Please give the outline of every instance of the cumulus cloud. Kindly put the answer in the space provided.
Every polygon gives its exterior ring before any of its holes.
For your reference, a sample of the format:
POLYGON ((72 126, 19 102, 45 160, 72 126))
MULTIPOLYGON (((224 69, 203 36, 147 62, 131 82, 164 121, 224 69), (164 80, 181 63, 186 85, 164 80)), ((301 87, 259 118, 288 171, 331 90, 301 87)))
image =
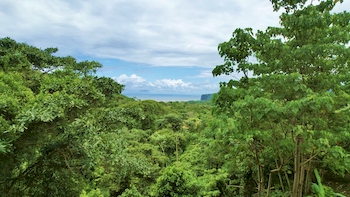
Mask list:
POLYGON ((144 92, 153 93, 157 92, 166 93, 188 93, 186 94, 198 93, 198 94, 216 91, 218 91, 219 87, 218 83, 212 83, 208 80, 203 81, 202 83, 198 83, 186 82, 181 79, 163 79, 151 81, 148 81, 141 77, 135 74, 128 76, 125 74, 123 74, 118 77, 113 77, 113 79, 122 84, 126 85, 126 91, 129 92, 140 92, 138 93, 144 92))
POLYGON ((157 80, 153 83, 150 83, 153 85, 157 87, 164 88, 170 88, 174 89, 181 88, 188 88, 192 85, 191 84, 190 82, 186 83, 181 80, 183 79, 163 79, 161 80, 157 80))
POLYGON ((143 77, 138 76, 135 74, 130 75, 130 77, 125 74, 120 75, 119 77, 113 78, 119 83, 141 83, 145 82, 145 79, 141 78, 143 77))

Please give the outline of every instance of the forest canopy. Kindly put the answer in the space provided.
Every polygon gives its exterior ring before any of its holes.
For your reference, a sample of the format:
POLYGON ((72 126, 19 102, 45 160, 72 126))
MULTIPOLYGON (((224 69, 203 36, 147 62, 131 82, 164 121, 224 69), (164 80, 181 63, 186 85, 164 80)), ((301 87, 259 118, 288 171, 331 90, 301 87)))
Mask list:
POLYGON ((0 196, 78 196, 82 197, 103 196, 204 196, 208 197, 221 196, 337 196, 350 195, 348 188, 350 181, 350 119, 349 70, 350 12, 333 13, 333 8, 340 5, 341 1, 323 0, 314 3, 304 0, 271 0, 274 11, 281 11, 280 26, 255 31, 251 28, 238 28, 233 31, 232 38, 219 44, 218 50, 225 63, 215 67, 212 72, 214 76, 241 73, 243 77, 220 83, 220 91, 208 102, 158 102, 151 100, 136 100, 122 95, 125 86, 110 78, 97 76, 96 71, 103 66, 97 61, 78 61, 72 56, 63 57, 57 56, 57 48, 42 49, 16 41, 8 37, 0 39, 0 169, 0 196), (258 61, 249 61, 253 57, 258 61))

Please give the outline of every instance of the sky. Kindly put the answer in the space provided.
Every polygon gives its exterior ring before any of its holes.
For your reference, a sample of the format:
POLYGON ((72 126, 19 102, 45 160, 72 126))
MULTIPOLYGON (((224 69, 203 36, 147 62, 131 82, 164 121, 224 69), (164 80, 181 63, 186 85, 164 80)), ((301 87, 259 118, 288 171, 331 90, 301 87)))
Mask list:
MULTIPOLYGON (((180 94, 197 95, 218 92, 220 81, 227 81, 233 77, 240 78, 239 73, 228 76, 213 77, 211 73, 215 66, 223 63, 223 59, 218 54, 218 44, 230 39, 233 31, 237 28, 251 27, 255 30, 264 30, 269 26, 279 26, 279 13, 273 12, 272 6, 269 0, 107 0, 98 1, 94 0, 0 0, 0 38, 8 37, 43 49, 49 47, 56 47, 60 50, 56 55, 65 56, 69 55, 75 57, 78 61, 93 60, 100 62, 104 67, 97 71, 97 76, 107 76, 126 86, 123 93, 130 95, 145 94, 180 94)), ((335 11, 350 10, 350 0, 345 0, 343 4, 337 6, 335 11)))

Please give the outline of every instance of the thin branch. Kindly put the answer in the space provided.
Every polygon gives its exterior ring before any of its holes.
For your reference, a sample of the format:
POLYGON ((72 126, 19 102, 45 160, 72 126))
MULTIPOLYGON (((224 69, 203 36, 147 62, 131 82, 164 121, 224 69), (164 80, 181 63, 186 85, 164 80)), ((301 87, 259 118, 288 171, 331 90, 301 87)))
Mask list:
POLYGON ((231 74, 230 75, 230 76, 237 79, 238 81, 239 79, 237 77, 231 74))
POLYGON ((308 159, 304 162, 303 161, 302 165, 308 164, 307 163, 317 156, 318 154, 322 152, 323 151, 319 151, 319 152, 315 154, 308 159))
POLYGON ((60 150, 58 151, 63 155, 66 165, 71 172, 74 173, 74 172, 70 166, 67 160, 67 158, 65 154, 60 150))
MULTIPOLYGON (((283 193, 285 190, 285 188, 284 187, 282 178, 281 173, 282 172, 278 171, 278 175, 279 179, 282 189, 283 193)), ((276 167, 278 166, 278 162, 277 159, 275 159, 276 167)), ((281 165, 280 167, 281 169, 283 165, 283 161, 281 161, 281 165)))
POLYGON ((244 188, 244 186, 236 185, 227 185, 227 187, 241 188, 244 188))
POLYGON ((267 197, 270 195, 271 186, 272 178, 272 173, 269 174, 268 186, 267 193, 267 197))

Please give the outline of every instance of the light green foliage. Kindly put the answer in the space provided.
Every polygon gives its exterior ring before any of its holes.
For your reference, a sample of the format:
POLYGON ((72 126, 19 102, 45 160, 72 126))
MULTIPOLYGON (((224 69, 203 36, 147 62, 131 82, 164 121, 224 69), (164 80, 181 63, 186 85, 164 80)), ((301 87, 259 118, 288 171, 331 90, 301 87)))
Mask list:
MULTIPOLYGON (((132 195, 141 196, 148 195, 159 174, 160 168, 171 164, 175 157, 175 133, 183 129, 181 116, 173 115, 163 116, 174 111, 184 104, 178 103, 171 104, 159 103, 152 101, 137 101, 120 96, 123 86, 108 78, 92 76, 101 65, 96 62, 78 62, 72 57, 59 57, 51 55, 58 49, 50 48, 43 50, 6 38, 0 40, 0 80, 0 119, 1 123, 0 144, 1 173, 0 184, 0 192, 12 196, 105 196, 132 195), (168 130, 164 133, 154 133, 156 119, 165 119, 168 130), (169 154, 165 154, 161 149, 170 144, 169 154)), ((185 138, 183 133, 176 134, 181 151, 185 150, 185 138)))
POLYGON ((131 189, 126 189, 120 197, 143 197, 140 192, 136 189, 136 187, 132 185, 130 188, 131 189))
POLYGON ((157 182, 154 187, 154 191, 152 196, 159 197, 167 196, 172 197, 183 197, 198 196, 199 189, 194 180, 193 175, 189 172, 180 167, 168 166, 170 167, 165 168, 162 174, 157 180, 157 182))
POLYGON ((282 189, 291 191, 291 196, 299 196, 310 191, 311 169, 316 165, 313 160, 321 162, 323 166, 338 174, 343 175, 350 170, 350 154, 340 145, 344 141, 348 141, 349 131, 349 112, 345 110, 339 111, 345 104, 349 103, 349 67, 350 51, 348 44, 350 40, 349 31, 350 14, 348 12, 332 13, 334 2, 330 0, 321 1, 316 5, 310 4, 304 0, 288 1, 272 1, 275 9, 285 8, 285 12, 280 16, 281 27, 269 27, 264 31, 253 32, 252 28, 236 29, 229 41, 219 44, 219 53, 224 59, 225 63, 216 67, 213 71, 214 76, 238 72, 244 74, 241 79, 221 83, 221 88, 216 99, 216 114, 226 114, 228 121, 221 121, 222 126, 215 126, 216 132, 223 136, 224 143, 232 147, 227 157, 231 159, 236 159, 236 164, 240 163, 254 171, 260 195, 270 190, 272 177, 277 176, 279 180, 274 185, 290 185, 282 189), (241 159, 240 150, 246 154, 246 158, 241 159), (248 61, 253 55, 258 61, 248 61), (283 175, 290 172, 290 176, 283 175))
MULTIPOLYGON (((133 129, 131 130, 124 130, 124 132, 120 134, 124 136, 125 136, 129 143, 128 151, 129 150, 136 157, 140 159, 142 158, 148 160, 149 160, 149 162, 162 167, 166 166, 166 163, 170 163, 170 161, 165 151, 165 145, 162 140, 164 139, 154 139, 150 134, 143 130, 133 129)), ((174 139, 172 135, 170 140, 173 141, 174 139)), ((153 170, 159 170, 159 168, 154 166, 156 168, 153 170)), ((173 142, 170 146, 175 146, 173 142)), ((157 132, 153 133, 156 135, 157 132)))
POLYGON ((317 197, 332 197, 334 196, 345 197, 344 195, 337 193, 334 192, 333 189, 323 185, 321 181, 321 178, 319 174, 317 169, 314 169, 315 177, 316 175, 317 185, 316 183, 312 183, 312 189, 314 193, 317 197))
POLYGON ((178 138, 179 146, 180 148, 184 148, 184 146, 183 146, 186 141, 185 137, 183 133, 175 133, 173 130, 169 129, 162 129, 153 133, 150 137, 152 144, 157 145, 161 151, 169 156, 174 154, 176 150, 176 138, 178 138))
MULTIPOLYGON (((226 62, 212 70, 215 76, 239 72, 244 75, 241 79, 222 82, 220 92, 214 95, 213 102, 170 102, 140 101, 120 95, 124 86, 109 78, 94 76, 95 71, 102 66, 98 62, 90 61, 77 62, 75 58, 54 56, 57 48, 40 49, 8 38, 0 39, 0 162, 0 196, 204 196, 208 197, 221 196, 301 196, 310 194, 314 168, 322 169, 323 173, 347 177, 350 169, 349 140, 350 95, 349 88, 349 25, 350 15, 346 12, 333 14, 332 9, 336 2, 323 0, 313 6, 302 0, 286 1, 282 0, 271 0, 275 10, 286 9, 280 18, 281 27, 270 27, 263 31, 254 32, 251 28, 234 30, 232 39, 219 45, 219 53, 226 62), (248 61, 253 55, 258 61, 248 61)), ((323 185, 325 195, 338 195, 330 188, 323 185)), ((312 187, 322 187, 320 182, 312 187)))
POLYGON ((0 72, 0 121, 0 154, 5 153, 10 151, 11 142, 16 135, 13 133, 9 132, 11 123, 12 123, 14 117, 20 112, 22 107, 21 103, 26 102, 33 98, 33 94, 31 90, 25 86, 23 81, 19 73, 9 73, 7 74, 1 71, 0 72))
POLYGON ((191 144, 186 147, 186 151, 182 154, 180 155, 179 160, 181 161, 182 165, 186 166, 187 169, 190 169, 198 175, 196 176, 200 176, 203 175, 204 171, 202 170, 205 169, 205 165, 207 161, 207 157, 204 154, 204 146, 198 143, 198 144, 192 143, 194 144, 191 144))
POLYGON ((325 197, 325 189, 321 182, 321 178, 317 170, 318 169, 314 169, 315 175, 317 180, 317 184, 314 184, 313 182, 312 186, 313 192, 314 192, 320 197, 325 197))
MULTIPOLYGON (((179 108, 186 106, 184 103, 166 103, 151 101, 138 101, 119 95, 124 86, 108 78, 92 76, 101 65, 96 62, 78 62, 72 57, 59 57, 51 55, 58 50, 51 48, 43 50, 5 38, 0 41, 1 56, 0 87, 0 113, 1 129, 0 152, 1 166, 0 190, 2 194, 13 196, 113 196, 123 195, 128 196, 148 196, 160 174, 161 169, 173 164, 175 160, 175 152, 180 154, 185 150, 188 143, 188 135, 193 139, 197 137, 193 134, 189 134, 183 124, 186 118, 190 116, 199 121, 195 118, 194 111, 200 111, 200 105, 186 105, 193 108, 191 113, 179 108), (164 120, 164 129, 156 130, 156 120, 164 120)), ((204 107, 201 111, 208 111, 204 107)))
POLYGON ((198 177, 198 183, 199 181, 201 187, 201 191, 200 195, 203 196, 207 197, 224 196, 231 197, 239 195, 238 190, 238 189, 233 187, 229 187, 228 177, 228 173, 223 170, 219 169, 220 170, 212 169, 210 170, 206 170, 203 172, 203 176, 198 177))
MULTIPOLYGON (((114 152, 113 156, 122 156, 119 151, 124 147, 118 141, 109 139, 116 139, 116 134, 104 133, 98 136, 98 132, 111 132, 110 128, 102 128, 92 119, 85 121, 92 112, 97 111, 98 106, 103 104, 106 96, 102 90, 94 85, 94 79, 91 75, 102 65, 96 62, 76 62, 74 58, 52 56, 58 49, 50 48, 43 50, 21 43, 17 43, 9 38, 0 39, 0 113, 1 128, 0 139, 0 165, 2 169, 0 179, 0 193, 10 196, 78 196, 82 191, 97 181, 92 182, 85 177, 94 177, 94 169, 109 169, 111 174, 119 174, 119 170, 125 174, 134 170, 138 171, 142 166, 142 162, 131 159, 124 155, 127 162, 124 162, 117 157, 112 157, 107 150, 111 148, 114 152), (108 168, 100 163, 97 154, 113 163, 108 165, 108 168), (87 142, 100 147, 85 146, 87 142), (118 173, 114 171, 110 169, 117 169, 118 173), (102 140, 108 139, 108 143, 102 140), (98 142, 104 142, 102 146, 98 142)), ((123 122, 119 120, 119 128, 123 122)), ((121 174, 120 179, 126 175, 121 174)))
POLYGON ((79 196, 80 197, 104 197, 106 196, 102 194, 100 189, 98 188, 94 190, 92 190, 89 192, 87 193, 84 189, 82 192, 79 196))

